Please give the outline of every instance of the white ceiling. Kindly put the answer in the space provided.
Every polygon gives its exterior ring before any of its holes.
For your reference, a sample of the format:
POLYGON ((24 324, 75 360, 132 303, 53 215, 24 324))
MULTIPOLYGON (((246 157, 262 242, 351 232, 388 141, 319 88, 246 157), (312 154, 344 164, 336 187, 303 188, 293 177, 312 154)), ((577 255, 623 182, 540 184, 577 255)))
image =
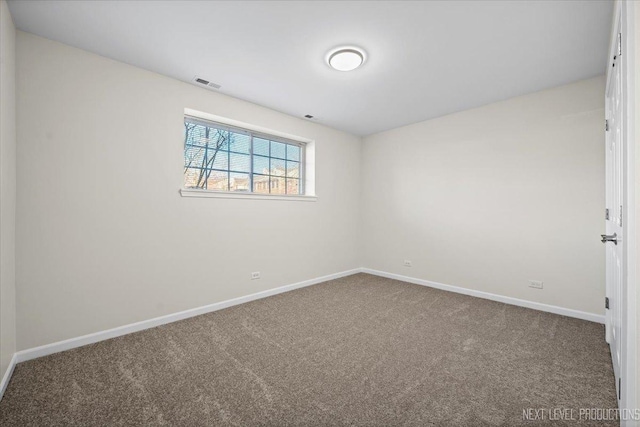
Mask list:
POLYGON ((16 25, 20 29, 185 81, 190 81, 196 75, 222 85, 220 92, 300 117, 311 113, 321 123, 359 135, 366 135, 527 93, 603 74, 605 68, 613 1, 499 1, 386 2, 380 1, 329 2, 320 1, 290 2, 120 1, 10 1, 9 6, 16 25), (366 64, 356 71, 345 73, 330 69, 323 60, 330 49, 343 44, 362 46, 368 54, 366 64))

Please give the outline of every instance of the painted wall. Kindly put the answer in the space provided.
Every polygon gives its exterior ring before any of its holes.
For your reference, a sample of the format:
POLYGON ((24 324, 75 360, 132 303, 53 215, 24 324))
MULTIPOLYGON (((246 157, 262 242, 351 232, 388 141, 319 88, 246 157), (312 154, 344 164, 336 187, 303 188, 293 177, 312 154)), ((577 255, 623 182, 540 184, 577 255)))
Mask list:
POLYGON ((18 350, 26 349, 361 266, 602 315, 604 290, 604 253, 600 241, 604 200, 603 78, 592 79, 385 132, 360 139, 350 135, 18 31, 18 133, 17 274, 18 350), (178 192, 182 181, 182 115, 185 107, 316 140, 316 202, 181 198, 178 192), (528 280, 544 281, 544 290, 527 288, 528 280), (261 280, 249 280, 251 271, 262 271, 261 280), (404 258, 412 261, 413 268, 402 267, 404 258))
POLYGON ((25 349, 358 267, 358 251, 360 172, 360 139, 335 130, 19 31, 17 37, 18 107, 18 131, 17 276, 18 350, 25 349), (317 202, 182 198, 178 191, 182 184, 183 140, 183 112, 186 107, 315 140, 317 202), (261 280, 249 280, 252 271, 261 271, 261 280))
POLYGON ((15 224, 16 202, 16 160, 15 87, 15 41, 16 31, 5 0, 0 0, 0 379, 5 374, 16 347, 15 269, 15 224))
POLYGON ((365 267, 437 282, 598 314, 604 314, 604 248, 598 239, 604 225, 604 77, 598 77, 373 135, 364 139, 362 165, 362 254, 365 267), (544 290, 528 288, 528 280, 544 281, 544 290), (404 259, 412 261, 413 267, 403 267, 404 259))

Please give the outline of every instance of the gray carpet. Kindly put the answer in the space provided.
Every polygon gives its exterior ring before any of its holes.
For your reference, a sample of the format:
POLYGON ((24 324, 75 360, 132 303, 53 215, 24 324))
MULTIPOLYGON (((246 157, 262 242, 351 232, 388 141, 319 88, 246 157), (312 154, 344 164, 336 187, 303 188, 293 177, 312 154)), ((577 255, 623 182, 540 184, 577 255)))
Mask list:
MULTIPOLYGON (((616 400, 612 368, 602 325, 363 274, 358 274, 118 338, 19 364, 0 404, 0 426, 105 426, 109 425, 236 426, 490 426, 541 425, 521 418, 525 408, 616 408, 616 400)), ((573 421, 566 425, 590 425, 573 421)))

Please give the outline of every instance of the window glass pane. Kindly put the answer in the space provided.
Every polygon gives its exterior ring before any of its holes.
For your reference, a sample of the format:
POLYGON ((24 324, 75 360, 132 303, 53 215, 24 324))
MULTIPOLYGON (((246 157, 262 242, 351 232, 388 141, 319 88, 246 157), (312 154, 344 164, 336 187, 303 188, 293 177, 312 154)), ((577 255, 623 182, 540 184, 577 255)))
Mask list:
POLYGON ((253 174, 253 191, 256 193, 268 194, 270 185, 269 176, 263 175, 253 174))
POLYGON ((228 173, 219 171, 207 170, 204 175, 206 178, 206 189, 213 190, 224 191, 228 191, 228 173))
POLYGON ((186 168, 191 167, 196 167, 194 166, 200 167, 203 163, 205 148, 194 146, 187 144, 184 151, 184 165, 186 168))
POLYGON ((247 173, 230 173, 230 191, 243 192, 248 192, 250 189, 250 175, 247 173))
POLYGON ((215 150, 228 150, 230 138, 234 135, 231 132, 213 128, 208 128, 208 133, 204 139, 205 142, 208 143, 207 148, 215 150))
POLYGON ((293 179, 287 178, 286 181, 286 193, 289 194, 300 194, 300 190, 299 181, 298 179, 293 179))
POLYGON ((285 158, 286 146, 285 144, 273 141, 271 141, 271 157, 274 157, 283 159, 285 158))
POLYGON ((228 157, 229 153, 225 151, 219 150, 208 150, 207 166, 214 169, 224 170, 228 170, 228 157))
POLYGON ((253 140, 253 153, 257 155, 269 156, 269 142, 270 141, 259 138, 254 137, 253 140))
POLYGON ((204 126, 194 124, 185 122, 185 144, 195 145, 202 146, 206 145, 205 132, 206 134, 206 127, 204 126))
POLYGON ((215 171, 209 169, 193 168, 186 168, 184 176, 184 184, 185 188, 192 188, 220 190, 227 190, 227 172, 215 171))
POLYGON ((284 160, 274 159, 272 157, 270 164, 270 174, 274 176, 284 176, 285 174, 285 162, 284 160))
POLYGON ((258 156, 254 155, 253 160, 253 172, 259 174, 269 174, 269 158, 267 157, 258 156))
POLYGON ((289 160, 299 161, 300 159, 300 148, 299 146, 291 145, 287 145, 286 150, 286 158, 289 160))
POLYGON ((286 161, 286 175, 287 177, 298 178, 300 177, 300 166, 299 162, 286 161))
POLYGON ((232 171, 241 172, 245 172, 250 173, 250 156, 248 155, 234 153, 230 153, 229 169, 232 171))
POLYGON ((278 177, 274 177, 272 176, 270 182, 271 180, 271 194, 286 194, 285 179, 286 178, 278 177))
POLYGON ((232 133, 230 137, 230 151, 241 153, 249 154, 250 150, 251 139, 249 135, 247 135, 236 133, 232 133))
POLYGON ((203 186, 201 187, 198 186, 198 182, 200 174, 200 169, 189 168, 185 168, 184 177, 184 188, 204 188, 203 186))

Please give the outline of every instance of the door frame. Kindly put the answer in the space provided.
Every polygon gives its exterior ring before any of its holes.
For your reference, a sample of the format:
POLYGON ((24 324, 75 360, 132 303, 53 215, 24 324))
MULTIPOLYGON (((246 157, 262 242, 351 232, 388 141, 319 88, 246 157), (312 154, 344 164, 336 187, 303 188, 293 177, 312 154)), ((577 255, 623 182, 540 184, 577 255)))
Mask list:
MULTIPOLYGON (((620 392, 619 408, 631 410, 640 408, 640 401, 638 401, 638 358, 637 311, 639 302, 637 288, 637 232, 636 221, 639 214, 636 211, 636 191, 640 191, 640 186, 636 186, 636 161, 636 153, 640 152, 635 145, 635 125, 636 119, 635 98, 635 51, 636 47, 635 32, 636 13, 640 13, 640 8, 636 11, 634 1, 616 0, 614 6, 611 34, 606 69, 606 83, 608 87, 612 58, 616 53, 618 32, 615 27, 619 17, 622 53, 625 58, 623 72, 623 124, 622 133, 624 162, 623 169, 623 213, 624 223, 622 241, 624 248, 622 288, 623 292, 622 311, 620 376, 622 380, 620 392)), ((620 422, 624 426, 636 426, 638 421, 629 420, 620 422)))

